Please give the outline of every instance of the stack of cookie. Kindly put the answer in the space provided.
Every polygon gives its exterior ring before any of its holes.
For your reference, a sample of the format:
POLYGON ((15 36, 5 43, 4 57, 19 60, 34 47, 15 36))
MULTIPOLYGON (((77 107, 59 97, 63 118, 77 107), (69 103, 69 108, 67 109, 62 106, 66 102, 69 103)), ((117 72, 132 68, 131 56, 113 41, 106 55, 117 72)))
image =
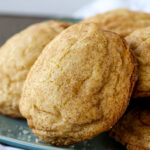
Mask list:
POLYGON ((90 139, 105 131, 111 130, 111 136, 126 146, 130 150, 146 150, 150 149, 149 138, 150 126, 150 122, 149 100, 144 100, 140 98, 150 97, 150 15, 142 12, 137 12, 121 9, 90 17, 74 25, 70 23, 55 21, 50 21, 33 25, 11 38, 1 47, 0 52, 0 112, 9 116, 18 118, 25 117, 31 130, 43 141, 56 145, 69 145, 78 142, 90 139), (129 108, 125 115, 123 116, 129 104, 131 97, 135 104, 129 108))

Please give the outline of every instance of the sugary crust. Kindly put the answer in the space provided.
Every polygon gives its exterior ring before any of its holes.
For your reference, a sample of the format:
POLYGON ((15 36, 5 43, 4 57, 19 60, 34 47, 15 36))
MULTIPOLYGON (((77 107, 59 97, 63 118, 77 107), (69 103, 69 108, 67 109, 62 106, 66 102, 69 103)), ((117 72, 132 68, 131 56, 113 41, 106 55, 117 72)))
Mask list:
POLYGON ((58 21, 48 21, 46 22, 40 23, 32 25, 19 33, 10 38, 0 49, 0 113, 7 115, 12 117, 21 118, 22 116, 19 111, 19 102, 21 95, 22 88, 24 81, 26 78, 27 74, 34 62, 37 58, 46 44, 50 42, 55 36, 70 25, 70 23, 66 23, 58 21))
POLYGON ((127 150, 150 150, 148 149, 142 148, 142 147, 129 144, 127 146, 127 150))
POLYGON ((64 31, 53 40, 43 51, 29 73, 23 89, 22 98, 20 102, 20 110, 22 114, 28 121, 29 126, 35 134, 41 139, 46 142, 57 145, 69 145, 78 142, 90 139, 103 132, 110 129, 115 124, 125 111, 129 101, 136 78, 136 65, 134 59, 126 42, 120 36, 115 33, 101 30, 98 24, 92 23, 81 23, 72 26, 64 31))
POLYGON ((148 27, 136 31, 132 33, 128 36, 127 35, 126 39, 131 48, 134 53, 138 63, 138 80, 135 87, 133 95, 134 98, 143 97, 150 97, 150 27, 148 27))
POLYGON ((150 26, 150 14, 149 14, 142 12, 133 11, 125 9, 116 9, 102 14, 98 14, 94 16, 88 18, 83 21, 84 22, 94 22, 98 23, 101 28, 106 30, 110 30, 115 32, 119 34, 123 37, 125 37, 135 30, 150 26))
POLYGON ((140 102, 142 103, 137 105, 139 106, 134 106, 113 128, 110 134, 111 136, 124 145, 126 145, 128 150, 149 150, 150 148, 149 140, 150 130, 150 103, 147 101, 144 106, 143 101, 140 102))

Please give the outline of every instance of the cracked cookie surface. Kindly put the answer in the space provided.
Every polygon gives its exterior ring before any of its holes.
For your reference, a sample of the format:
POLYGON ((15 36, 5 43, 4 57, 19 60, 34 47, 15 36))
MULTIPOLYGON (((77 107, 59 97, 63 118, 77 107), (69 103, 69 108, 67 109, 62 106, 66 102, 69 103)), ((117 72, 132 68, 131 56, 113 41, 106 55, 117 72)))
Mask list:
POLYGON ((22 117, 19 111, 19 101, 21 96, 21 92, 24 81, 26 78, 28 72, 35 61, 47 43, 48 43, 58 34, 63 30, 69 26, 71 24, 58 21, 48 21, 46 22, 40 23, 32 25, 27 28, 19 33, 11 37, 0 49, 0 113, 13 117, 17 117, 18 118, 22 117))
POLYGON ((90 139, 101 133, 110 129, 115 124, 125 111, 129 101, 136 78, 136 72, 135 74, 136 67, 134 59, 126 42, 118 34, 107 31, 102 31, 98 25, 94 23, 80 23, 70 27, 57 36, 50 44, 48 44, 30 71, 24 85, 22 97, 20 103, 20 110, 23 116, 28 120, 28 124, 32 131, 41 139, 46 142, 57 145, 69 145, 78 142, 90 139))
POLYGON ((138 97, 150 97, 150 27, 148 27, 136 31, 132 33, 128 36, 127 35, 126 39, 128 43, 131 48, 131 49, 134 53, 138 63, 138 80, 135 87, 133 97, 137 98, 138 97))
MULTIPOLYGON (((143 103, 139 105, 139 104, 130 109, 125 115, 113 128, 110 135, 127 147, 128 150, 149 150, 150 148, 149 140, 150 130, 150 105, 149 101, 145 102, 140 102, 143 103)), ((140 101, 142 101, 141 99, 140 101)))
POLYGON ((115 32, 119 34, 123 37, 125 37, 135 30, 150 26, 150 14, 145 13, 143 12, 133 11, 125 9, 116 9, 102 14, 98 14, 94 16, 88 18, 83 21, 84 22, 93 22, 98 23, 101 28, 107 30, 109 30, 115 32))

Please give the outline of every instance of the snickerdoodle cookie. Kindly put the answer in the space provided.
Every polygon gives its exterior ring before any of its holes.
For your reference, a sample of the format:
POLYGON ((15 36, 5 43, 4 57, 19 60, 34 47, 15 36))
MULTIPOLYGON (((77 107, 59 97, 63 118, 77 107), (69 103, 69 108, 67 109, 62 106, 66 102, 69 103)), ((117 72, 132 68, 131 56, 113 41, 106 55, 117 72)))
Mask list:
POLYGON ((150 27, 148 27, 136 31, 132 33, 128 36, 127 35, 126 39, 131 48, 134 53, 138 63, 138 80, 135 87, 133 97, 150 97, 150 27))
POLYGON ((125 9, 117 9, 105 13, 96 15, 88 18, 83 21, 84 22, 94 22, 98 23, 101 28, 103 29, 110 30, 119 34, 124 37, 126 36, 137 29, 140 29, 144 27, 150 26, 150 14, 149 14, 142 12, 133 11, 125 9))
POLYGON ((116 140, 120 142, 127 147, 128 150, 149 150, 150 148, 150 143, 149 139, 150 131, 150 102, 148 101, 145 103, 142 101, 140 105, 135 106, 119 121, 113 128, 111 132, 111 136, 115 138, 116 140))
POLYGON ((69 145, 81 141, 90 139, 103 132, 110 129, 115 124, 125 111, 129 101, 136 78, 135 69, 136 71, 136 66, 133 57, 127 44, 118 34, 107 31, 102 31, 98 25, 94 23, 80 23, 70 27, 57 36, 51 43, 47 45, 38 59, 31 69, 27 77, 27 79, 24 85, 22 97, 20 103, 20 110, 23 116, 27 119, 29 127, 43 141, 57 145, 69 145))
POLYGON ((32 25, 26 29, 15 35, 8 40, 0 49, 0 113, 13 117, 18 117, 16 118, 22 117, 19 111, 19 102, 21 95, 22 88, 24 81, 26 78, 28 72, 35 61, 47 43, 48 43, 58 34, 63 30, 69 26, 71 24, 58 21, 48 21, 46 22, 40 23, 32 25))

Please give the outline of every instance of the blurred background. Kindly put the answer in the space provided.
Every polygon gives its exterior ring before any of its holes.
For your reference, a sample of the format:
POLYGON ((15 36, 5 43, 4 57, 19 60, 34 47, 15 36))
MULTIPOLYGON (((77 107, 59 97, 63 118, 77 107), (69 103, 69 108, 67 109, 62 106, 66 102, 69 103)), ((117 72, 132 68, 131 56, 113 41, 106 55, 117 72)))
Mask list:
POLYGON ((55 17, 69 17, 84 18, 93 15, 97 13, 105 12, 106 11, 120 7, 123 8, 128 8, 134 10, 142 10, 148 12, 150 12, 150 1, 148 0, 0 0, 0 14, 22 15, 34 16, 55 17))
POLYGON ((26 15, 43 16, 62 16, 69 17, 73 15, 78 9, 95 0, 0 0, 0 13, 9 14, 26 15))

